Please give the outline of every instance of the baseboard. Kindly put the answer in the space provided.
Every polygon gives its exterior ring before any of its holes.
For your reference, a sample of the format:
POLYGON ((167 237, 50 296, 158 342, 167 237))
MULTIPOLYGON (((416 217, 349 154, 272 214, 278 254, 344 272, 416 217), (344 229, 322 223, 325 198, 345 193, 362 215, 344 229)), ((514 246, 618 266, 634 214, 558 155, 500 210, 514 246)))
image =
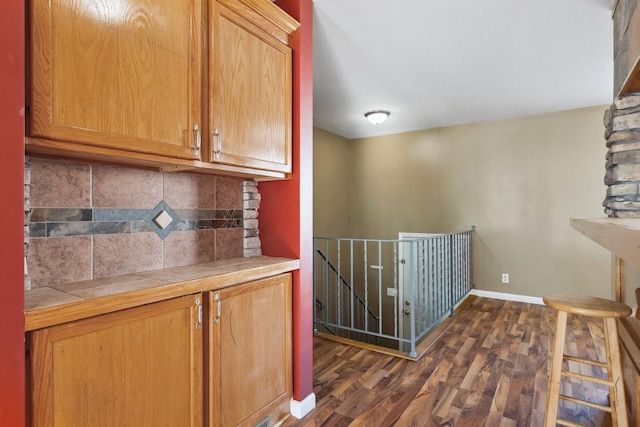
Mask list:
POLYGON ((297 401, 291 398, 290 405, 290 414, 299 419, 303 418, 306 415, 313 409, 315 408, 316 402, 316 398, 314 393, 311 393, 305 398, 301 401, 297 401))
POLYGON ((544 304, 542 297, 536 297, 514 294, 512 294, 497 292, 474 289, 469 294, 474 295, 481 297, 512 301, 537 304, 540 305, 544 304))

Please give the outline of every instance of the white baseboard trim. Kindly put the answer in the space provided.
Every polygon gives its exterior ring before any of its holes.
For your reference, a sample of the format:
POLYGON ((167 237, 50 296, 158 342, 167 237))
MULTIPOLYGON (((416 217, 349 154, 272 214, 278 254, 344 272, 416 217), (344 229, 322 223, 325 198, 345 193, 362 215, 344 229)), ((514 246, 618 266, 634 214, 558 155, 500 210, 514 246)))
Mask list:
POLYGON ((314 393, 311 393, 305 398, 301 401, 297 401, 291 398, 290 405, 290 414, 299 419, 303 418, 306 415, 316 406, 316 397, 314 393))
POLYGON ((537 304, 542 305, 544 304, 542 297, 535 297, 515 294, 511 294, 498 292, 488 291, 473 289, 469 294, 484 297, 503 300, 537 304))

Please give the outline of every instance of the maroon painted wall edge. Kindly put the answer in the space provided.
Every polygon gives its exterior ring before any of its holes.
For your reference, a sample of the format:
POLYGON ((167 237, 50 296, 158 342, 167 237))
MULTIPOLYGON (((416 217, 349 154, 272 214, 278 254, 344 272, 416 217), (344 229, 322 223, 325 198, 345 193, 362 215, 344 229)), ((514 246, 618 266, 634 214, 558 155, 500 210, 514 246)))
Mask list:
POLYGON ((0 144, 2 151, 0 158, 0 204, 2 211, 0 218, 0 331, 0 424, 4 426, 20 426, 25 424, 24 297, 23 254, 24 234, 24 62, 24 3, 20 1, 3 2, 0 18, 0 144))
POLYGON ((313 89, 312 56, 312 0, 277 0, 276 4, 301 23, 295 41, 293 56, 293 170, 290 181, 260 183, 260 191, 262 198, 260 209, 260 231, 263 254, 270 255, 300 258, 300 271, 294 272, 293 293, 293 371, 294 399, 301 402, 313 392, 313 286, 312 282, 313 244, 312 202, 313 192, 313 129, 312 106, 313 89))

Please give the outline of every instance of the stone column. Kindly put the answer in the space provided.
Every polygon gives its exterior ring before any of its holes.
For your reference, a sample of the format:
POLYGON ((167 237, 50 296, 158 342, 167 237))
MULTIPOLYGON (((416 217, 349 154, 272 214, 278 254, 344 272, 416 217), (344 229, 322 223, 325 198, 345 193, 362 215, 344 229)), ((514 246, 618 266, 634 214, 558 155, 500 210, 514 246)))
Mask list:
POLYGON ((31 170, 30 172, 30 158, 25 155, 24 174, 24 213, 25 211, 24 220, 24 286, 25 290, 31 290, 31 285, 30 278, 28 274, 26 262, 29 250, 29 229, 31 213, 30 198, 31 170))
POLYGON ((262 255, 261 248, 261 244, 259 236, 258 213, 261 197, 258 188, 257 182, 251 181, 243 181, 243 213, 244 235, 243 245, 244 257, 253 257, 262 255))
POLYGON ((604 119, 606 144, 608 148, 606 159, 606 172, 604 181, 608 188, 604 202, 605 212, 609 217, 624 218, 635 218, 640 217, 640 93, 633 93, 623 97, 616 98, 612 106, 605 112, 604 119))

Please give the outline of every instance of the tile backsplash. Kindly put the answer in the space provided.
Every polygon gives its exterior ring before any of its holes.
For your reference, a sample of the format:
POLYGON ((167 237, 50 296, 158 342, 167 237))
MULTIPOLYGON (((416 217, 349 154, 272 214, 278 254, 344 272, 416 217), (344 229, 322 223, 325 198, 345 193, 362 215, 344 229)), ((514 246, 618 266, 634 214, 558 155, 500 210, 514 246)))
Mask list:
POLYGON ((257 215, 260 199, 256 184, 239 179, 182 173, 163 173, 149 170, 35 158, 28 158, 25 167, 25 250, 28 272, 24 282, 27 289, 57 284, 180 266, 230 258, 260 255, 257 215))

